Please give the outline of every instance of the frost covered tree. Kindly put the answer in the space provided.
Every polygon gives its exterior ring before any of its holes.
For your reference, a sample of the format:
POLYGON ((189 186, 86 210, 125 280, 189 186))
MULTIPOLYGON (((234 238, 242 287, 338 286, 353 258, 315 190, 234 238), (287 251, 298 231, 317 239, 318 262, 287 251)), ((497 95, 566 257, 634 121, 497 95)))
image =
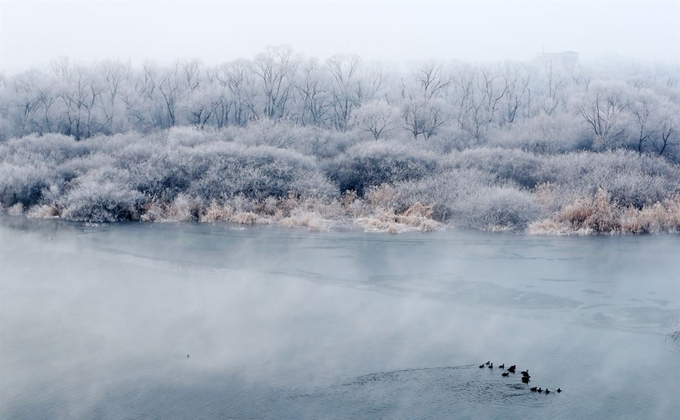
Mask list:
POLYGON ((263 101, 262 108, 262 115, 267 118, 272 119, 280 119, 288 116, 289 110, 287 106, 292 95, 293 83, 299 63, 299 58, 295 56, 291 47, 287 46, 280 46, 276 47, 268 47, 265 52, 258 55, 252 63, 252 69, 261 84, 261 89, 263 101))
POLYGON ((377 140, 394 132, 400 128, 400 117, 399 108, 392 106, 385 100, 374 100, 364 103, 353 111, 352 118, 352 126, 360 131, 370 134, 373 138, 377 140))
POLYGON ((361 63, 361 58, 356 55, 336 55, 326 60, 326 66, 330 75, 331 111, 331 120, 335 128, 344 131, 348 126, 352 110, 360 104, 361 98, 361 84, 359 78, 359 71, 361 63))
POLYGON ((599 81, 593 83, 587 92, 583 94, 578 103, 577 108, 588 128, 594 138, 594 146, 598 149, 610 149, 626 145, 627 115, 630 103, 629 88, 625 83, 616 81, 599 81))

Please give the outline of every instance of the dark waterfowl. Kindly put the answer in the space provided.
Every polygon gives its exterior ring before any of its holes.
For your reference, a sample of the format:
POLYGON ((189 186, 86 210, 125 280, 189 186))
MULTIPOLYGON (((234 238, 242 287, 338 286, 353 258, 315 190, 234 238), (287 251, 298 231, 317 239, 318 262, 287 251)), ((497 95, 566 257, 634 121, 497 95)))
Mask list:
POLYGON ((560 388, 558 388, 557 391, 559 393, 561 393, 562 392, 560 388))
POLYGON ((508 370, 509 372, 514 373, 515 373, 516 365, 513 365, 509 367, 508 370))
POLYGON ((487 366, 491 364, 491 363, 492 362, 488 361, 485 363, 487 366))
POLYGON ((542 393, 543 392, 541 388, 539 387, 537 391, 537 392, 542 393))
POLYGON ((491 363, 488 367, 489 369, 493 369, 493 363, 491 363))
POLYGON ((526 371, 522 371, 521 374, 525 376, 527 376, 529 373, 528 368, 526 371))
POLYGON ((537 391, 537 387, 533 387, 529 389, 533 392, 536 392, 537 391))
POLYGON ((546 394, 549 394, 550 392, 550 390, 546 388, 545 391, 546 394))
POLYGON ((499 368, 504 369, 505 368, 504 364, 501 364, 499 367, 499 368))
POLYGON ((479 364, 479 368, 484 368, 484 364, 480 365, 479 364))
POLYGON ((506 372, 502 373, 502 376, 505 377, 509 376, 509 372, 506 372))
POLYGON ((528 377, 524 377, 520 380, 524 383, 529 383, 530 379, 528 377))

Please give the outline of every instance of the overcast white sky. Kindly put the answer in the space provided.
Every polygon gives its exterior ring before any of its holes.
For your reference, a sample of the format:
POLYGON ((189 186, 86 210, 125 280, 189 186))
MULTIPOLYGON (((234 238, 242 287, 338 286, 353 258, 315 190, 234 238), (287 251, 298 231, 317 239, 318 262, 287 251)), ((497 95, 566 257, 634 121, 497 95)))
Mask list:
POLYGON ((108 58, 122 58, 137 64, 148 58, 164 63, 179 58, 200 58, 209 64, 252 57, 268 45, 289 44, 298 52, 323 58, 338 53, 356 53, 367 59, 397 61, 432 58, 473 60, 530 59, 544 47, 549 52, 572 50, 579 52, 584 59, 610 54, 645 60, 680 62, 680 0, 613 1, 501 0, 398 1, 379 0, 347 1, 321 0, 267 1, 261 0, 185 1, 138 0, 132 1, 110 0, 0 0, 0 66, 12 73, 34 66, 42 66, 60 55, 87 61, 108 58))

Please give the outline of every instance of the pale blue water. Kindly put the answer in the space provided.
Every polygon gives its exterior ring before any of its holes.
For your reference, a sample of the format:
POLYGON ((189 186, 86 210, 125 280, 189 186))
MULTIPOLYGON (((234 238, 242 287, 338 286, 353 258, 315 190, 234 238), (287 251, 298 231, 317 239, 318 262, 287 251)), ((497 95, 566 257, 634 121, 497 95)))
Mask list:
POLYGON ((270 228, 240 229, 224 225, 166 224, 126 224, 91 227, 57 221, 37 221, 4 216, 0 221, 0 418, 9 419, 378 418, 504 418, 515 419, 632 418, 676 418, 680 410, 680 348, 665 336, 680 320, 680 236, 546 237, 455 231, 428 234, 378 235, 355 231, 314 233, 270 228), (533 379, 528 386, 520 382, 519 374, 503 379, 501 370, 476 367, 487 360, 530 370, 533 379), (565 390, 551 395, 531 393, 530 385, 565 390))

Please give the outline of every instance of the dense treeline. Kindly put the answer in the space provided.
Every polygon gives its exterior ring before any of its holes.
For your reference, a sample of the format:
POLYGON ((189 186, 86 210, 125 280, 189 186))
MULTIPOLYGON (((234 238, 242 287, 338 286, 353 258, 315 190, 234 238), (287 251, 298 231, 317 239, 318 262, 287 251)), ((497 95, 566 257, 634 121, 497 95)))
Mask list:
POLYGON ((546 153, 589 148, 597 150, 627 148, 676 158, 680 109, 680 73, 677 68, 605 61, 587 66, 562 67, 548 63, 503 62, 491 64, 447 63, 429 62, 402 72, 383 64, 363 62, 359 57, 338 55, 324 61, 297 55, 287 46, 269 48, 252 60, 241 60, 209 67, 196 60, 179 60, 167 68, 148 62, 139 69, 120 61, 104 61, 89 65, 74 63, 64 58, 53 62, 50 69, 34 69, 9 77, 0 75, 0 140, 30 134, 60 133, 82 139, 101 134, 108 135, 132 131, 147 133, 176 126, 214 127, 243 126, 264 119, 342 131, 353 129, 376 139, 407 134, 414 138, 448 140, 458 149, 494 141, 546 153))
POLYGON ((9 77, 0 75, 0 205, 15 213, 93 221, 134 220, 226 220, 320 227, 332 220, 352 219, 369 228, 396 230, 409 226, 427 230, 444 223, 483 229, 527 229, 538 232, 634 232, 676 230, 680 227, 680 73, 677 68, 605 62, 567 68, 547 63, 511 63, 479 64, 430 62, 402 71, 377 63, 365 63, 356 56, 335 56, 325 61, 301 57, 287 47, 273 47, 254 58, 208 67, 195 60, 182 60, 167 68, 148 63, 138 70, 123 62, 108 61, 86 66, 58 59, 49 70, 32 70, 9 77))

